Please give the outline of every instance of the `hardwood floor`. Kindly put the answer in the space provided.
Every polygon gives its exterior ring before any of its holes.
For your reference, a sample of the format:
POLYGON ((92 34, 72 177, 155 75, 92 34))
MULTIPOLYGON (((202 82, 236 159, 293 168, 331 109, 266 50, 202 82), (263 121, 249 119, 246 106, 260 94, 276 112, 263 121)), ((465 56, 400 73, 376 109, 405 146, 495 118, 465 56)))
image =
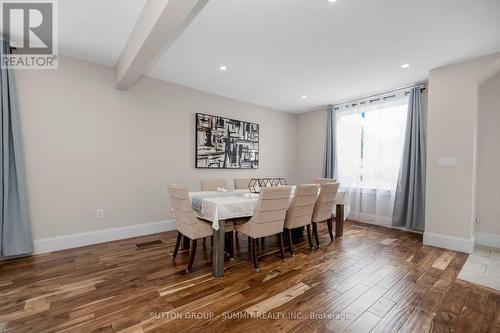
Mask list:
POLYGON ((456 279, 467 258, 465 254, 422 245, 421 235, 347 221, 343 238, 331 244, 325 223, 319 227, 322 249, 309 253, 307 241, 294 244, 295 255, 282 262, 275 237, 265 239, 265 248, 260 249, 261 272, 255 273, 249 256, 246 237, 240 235, 234 261, 226 262, 226 272, 224 278, 216 279, 211 276, 210 242, 199 242, 196 259, 191 276, 184 273, 189 254, 180 250, 175 266, 170 261, 177 234, 171 232, 57 252, 0 264, 0 332, 144 332, 230 331, 361 332, 500 332, 500 294, 495 291, 456 279))

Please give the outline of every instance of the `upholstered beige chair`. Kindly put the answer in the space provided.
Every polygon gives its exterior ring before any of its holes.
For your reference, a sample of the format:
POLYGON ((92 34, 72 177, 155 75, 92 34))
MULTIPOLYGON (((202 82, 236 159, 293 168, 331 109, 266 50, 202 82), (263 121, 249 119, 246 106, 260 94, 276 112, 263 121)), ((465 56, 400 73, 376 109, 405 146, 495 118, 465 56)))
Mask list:
POLYGON ((311 221, 320 186, 317 184, 307 184, 305 185, 300 185, 296 186, 294 196, 290 205, 287 211, 284 226, 288 231, 288 240, 291 254, 294 255, 292 240, 292 229, 303 227, 306 227, 309 245, 312 250, 313 246, 311 236, 311 221))
MULTIPOLYGON (((234 181, 234 188, 235 190, 244 189, 249 189, 249 187, 248 186, 251 180, 251 178, 235 178, 234 181)), ((238 238, 238 233, 236 230, 235 235, 235 237, 238 238)))
POLYGON ((234 181, 234 189, 248 189, 248 186, 251 180, 251 178, 235 178, 234 181))
POLYGON ((208 180, 201 180, 201 191, 217 191, 218 188, 222 188, 227 189, 227 181, 224 179, 210 179, 208 180))
POLYGON ((315 178, 314 181, 315 184, 333 183, 337 182, 336 181, 335 179, 329 178, 315 178))
MULTIPOLYGON (((191 239, 191 251, 186 273, 190 273, 191 272, 195 257, 197 244, 197 240, 214 235, 213 234, 213 230, 210 223, 200 219, 194 214, 189 198, 187 188, 186 186, 176 185, 169 185, 168 190, 173 210, 176 227, 178 233, 175 247, 174 249, 172 261, 175 262, 181 241, 182 235, 190 239, 191 239)), ((232 241, 234 228, 233 224, 226 223, 225 232, 230 234, 232 241)), ((230 246, 231 257, 234 257, 234 251, 233 244, 231 241, 230 246)))
POLYGON ((291 187, 270 187, 262 188, 254 215, 245 223, 235 223, 235 230, 248 236, 251 238, 251 247, 253 255, 254 267, 257 273, 259 270, 256 243, 256 239, 263 237, 274 235, 278 235, 280 243, 281 257, 285 259, 282 233, 287 209, 289 205, 289 201, 291 192, 291 187))
POLYGON ((320 188, 320 192, 315 205, 312 217, 312 222, 314 235, 318 248, 320 246, 317 228, 317 223, 327 222, 329 233, 332 242, 334 239, 332 230, 333 218, 333 214, 332 214, 339 186, 339 183, 323 183, 320 188))

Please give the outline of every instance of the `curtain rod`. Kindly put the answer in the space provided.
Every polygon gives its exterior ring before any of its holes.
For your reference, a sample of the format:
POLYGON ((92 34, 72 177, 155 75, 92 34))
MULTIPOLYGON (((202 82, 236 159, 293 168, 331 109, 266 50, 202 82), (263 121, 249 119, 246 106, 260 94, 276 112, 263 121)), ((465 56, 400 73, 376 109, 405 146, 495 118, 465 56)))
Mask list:
POLYGON ((368 96, 358 98, 343 102, 330 105, 332 106, 336 106, 338 109, 338 106, 348 104, 352 104, 356 102, 359 102, 363 100, 370 99, 378 97, 403 90, 421 86, 421 91, 424 91, 426 88, 427 81, 419 83, 410 86, 406 86, 401 88, 395 89, 388 91, 368 96))

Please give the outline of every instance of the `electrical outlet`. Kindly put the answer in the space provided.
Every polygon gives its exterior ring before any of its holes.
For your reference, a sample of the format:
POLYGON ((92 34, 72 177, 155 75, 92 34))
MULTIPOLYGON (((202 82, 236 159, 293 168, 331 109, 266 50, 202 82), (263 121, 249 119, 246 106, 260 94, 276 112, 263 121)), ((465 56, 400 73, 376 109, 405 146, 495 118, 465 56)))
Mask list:
POLYGON ((104 219, 104 209, 98 209, 96 212, 96 219, 104 219))

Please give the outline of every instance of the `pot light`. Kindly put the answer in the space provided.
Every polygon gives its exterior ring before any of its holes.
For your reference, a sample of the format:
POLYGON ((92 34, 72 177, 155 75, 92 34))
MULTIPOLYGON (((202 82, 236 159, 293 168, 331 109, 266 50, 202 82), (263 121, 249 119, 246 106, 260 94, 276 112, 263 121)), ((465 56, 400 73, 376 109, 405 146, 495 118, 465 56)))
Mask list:
POLYGON ((410 64, 404 64, 400 66, 402 67, 400 68, 405 69, 410 67, 410 64))
POLYGON ((337 1, 335 0, 328 0, 329 3, 333 3, 337 1))
POLYGON ((302 95, 301 97, 302 99, 306 99, 307 97, 307 95, 302 95))
POLYGON ((222 65, 219 67, 220 71, 226 71, 227 69, 227 67, 223 65, 222 65))

